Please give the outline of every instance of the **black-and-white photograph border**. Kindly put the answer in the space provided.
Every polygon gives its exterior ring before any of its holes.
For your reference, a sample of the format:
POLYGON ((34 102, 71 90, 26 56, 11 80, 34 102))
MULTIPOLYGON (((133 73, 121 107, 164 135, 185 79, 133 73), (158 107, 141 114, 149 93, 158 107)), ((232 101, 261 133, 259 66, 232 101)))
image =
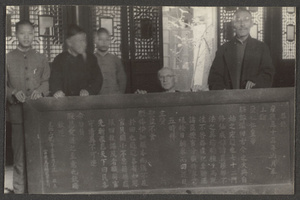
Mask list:
POLYGON ((295 184, 297 128, 297 89, 297 50, 298 10, 294 5, 288 6, 231 6, 178 5, 118 4, 54 4, 4 5, 5 19, 4 71, 5 75, 3 99, 5 103, 4 118, 3 189, 5 198, 12 194, 69 194, 73 195, 134 194, 154 194, 237 195, 295 195, 297 188, 295 184))

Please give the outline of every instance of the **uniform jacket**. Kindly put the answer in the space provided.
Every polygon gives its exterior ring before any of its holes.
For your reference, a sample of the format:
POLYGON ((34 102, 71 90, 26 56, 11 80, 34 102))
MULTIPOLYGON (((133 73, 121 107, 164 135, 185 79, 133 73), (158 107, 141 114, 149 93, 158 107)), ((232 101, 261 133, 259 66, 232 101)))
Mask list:
POLYGON ((114 55, 110 53, 106 53, 105 55, 101 55, 101 53, 97 52, 96 51, 95 56, 96 56, 98 61, 98 65, 100 66, 102 74, 103 74, 103 83, 102 88, 100 92, 100 94, 123 94, 125 93, 127 78, 121 59, 115 55, 114 55))
POLYGON ((79 96, 81 90, 83 89, 88 91, 90 95, 97 95, 101 89, 102 83, 102 74, 100 69, 97 63, 96 57, 92 54, 87 53, 86 61, 81 55, 75 56, 71 55, 68 51, 66 51, 56 56, 52 64, 51 76, 49 81, 50 85, 50 89, 52 96, 56 92, 60 90, 64 92, 66 96, 79 96))
MULTIPOLYGON (((256 84, 253 88, 266 88, 271 87, 275 70, 271 59, 269 50, 266 44, 262 42, 252 38, 250 36, 247 40, 246 48, 244 54, 241 77, 241 88, 245 88, 247 81, 251 81, 256 84)), ((235 61, 236 57, 236 44, 235 46, 236 38, 222 45, 217 51, 216 56, 211 67, 208 82, 210 90, 214 90, 233 89, 233 85, 236 85, 235 81, 236 73, 235 61)))
POLYGON ((18 49, 15 49, 7 54, 6 59, 6 71, 7 75, 6 88, 6 96, 8 104, 8 110, 11 123, 23 123, 22 110, 22 104, 17 102, 16 98, 12 94, 13 91, 18 91, 22 90, 28 99, 34 90, 41 92, 43 96, 47 96, 49 93, 49 84, 48 80, 50 75, 50 71, 49 64, 46 57, 35 50, 31 49, 26 52, 23 52, 18 49))

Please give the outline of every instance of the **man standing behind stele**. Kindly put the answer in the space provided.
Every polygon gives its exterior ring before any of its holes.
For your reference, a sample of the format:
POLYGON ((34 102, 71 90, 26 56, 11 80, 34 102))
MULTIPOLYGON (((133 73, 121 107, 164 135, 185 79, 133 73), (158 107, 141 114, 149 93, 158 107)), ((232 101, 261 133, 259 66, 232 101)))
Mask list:
POLYGON ((115 55, 109 53, 109 46, 111 42, 111 38, 110 34, 108 30, 104 28, 99 28, 101 29, 98 29, 94 36, 95 44, 97 49, 95 53, 99 67, 100 67, 103 75, 103 84, 101 89, 100 94, 123 94, 125 93, 126 85, 126 79, 127 81, 125 70, 124 72, 124 67, 120 58, 119 58, 115 55))
POLYGON ((34 40, 34 26, 31 22, 24 20, 16 23, 16 37, 18 41, 18 45, 16 49, 8 53, 6 59, 7 80, 6 92, 8 111, 10 117, 10 121, 12 125, 12 136, 13 162, 13 183, 14 193, 19 194, 27 192, 27 182, 25 152, 25 140, 23 110, 23 104, 29 99, 35 100, 40 98, 49 94, 49 85, 48 81, 50 73, 50 70, 47 58, 32 48, 32 44, 34 40))
POLYGON ((93 54, 86 51, 87 46, 87 42, 86 33, 78 25, 70 25, 67 31, 66 40, 67 50, 63 52, 56 56, 52 64, 52 69, 49 82, 49 86, 51 92, 55 98, 59 98, 67 96, 82 96, 97 95, 101 89, 102 83, 102 74, 100 69, 97 63, 97 59, 93 54))
POLYGON ((237 89, 267 88, 272 86, 274 72, 274 68, 269 50, 266 44, 250 37, 250 30, 253 24, 250 11, 244 9, 240 9, 235 12, 232 21, 232 25, 236 34, 234 38, 220 47, 217 52, 210 71, 208 82, 210 90, 237 89))

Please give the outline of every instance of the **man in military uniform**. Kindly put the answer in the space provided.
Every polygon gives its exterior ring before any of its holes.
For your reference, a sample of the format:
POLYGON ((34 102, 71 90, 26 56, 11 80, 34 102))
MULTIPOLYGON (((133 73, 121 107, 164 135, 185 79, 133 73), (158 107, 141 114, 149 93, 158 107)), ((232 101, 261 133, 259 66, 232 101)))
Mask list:
POLYGON ((6 89, 6 94, 8 110, 12 127, 12 144, 14 161, 13 172, 13 181, 14 193, 22 193, 26 192, 26 182, 24 146, 24 137, 22 105, 27 99, 37 99, 44 96, 47 96, 49 92, 49 85, 48 81, 50 74, 50 68, 46 57, 39 53, 31 47, 34 36, 34 26, 28 21, 21 21, 16 24, 16 36, 19 42, 18 48, 8 53, 6 57, 7 82, 6 89))

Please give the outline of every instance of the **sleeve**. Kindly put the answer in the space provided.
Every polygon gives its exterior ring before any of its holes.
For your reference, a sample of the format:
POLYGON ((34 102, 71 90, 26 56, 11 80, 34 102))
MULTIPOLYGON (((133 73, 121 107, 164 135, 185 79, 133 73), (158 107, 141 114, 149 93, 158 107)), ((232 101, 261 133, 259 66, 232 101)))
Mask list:
POLYGON ((118 58, 116 59, 117 67, 117 82, 119 86, 119 92, 122 94, 124 94, 126 89, 127 79, 127 78, 124 67, 120 58, 118 58))
POLYGON ((6 100, 10 103, 12 104, 15 103, 15 98, 13 97, 13 93, 16 92, 17 92, 15 88, 12 87, 9 83, 9 78, 8 80, 9 75, 8 72, 9 74, 8 66, 9 68, 9 64, 7 62, 6 64, 6 100))
POLYGON ((224 82, 224 66, 223 55, 223 51, 219 49, 218 51, 217 49, 216 55, 211 67, 208 78, 209 89, 212 90, 221 90, 226 89, 226 86, 224 82))
POLYGON ((88 84, 87 91, 88 91, 90 95, 98 95, 101 89, 103 81, 103 78, 101 70, 99 66, 96 58, 94 55, 90 55, 91 59, 90 68, 89 74, 90 72, 90 78, 88 82, 88 84))
POLYGON ((49 64, 46 57, 43 57, 42 65, 43 67, 43 71, 42 75, 40 79, 40 85, 36 90, 43 94, 44 96, 48 96, 49 94, 49 85, 50 69, 49 64))
POLYGON ((260 70, 258 76, 257 76, 253 78, 253 82, 257 85, 254 86, 254 88, 267 88, 272 87, 274 72, 275 74, 275 69, 271 58, 269 48, 264 43, 263 47, 262 58, 261 56, 260 70))
POLYGON ((49 81, 49 87, 51 95, 52 95, 56 92, 60 90, 64 91, 63 90, 63 65, 62 60, 61 58, 57 56, 54 60, 52 64, 52 66, 49 81))

